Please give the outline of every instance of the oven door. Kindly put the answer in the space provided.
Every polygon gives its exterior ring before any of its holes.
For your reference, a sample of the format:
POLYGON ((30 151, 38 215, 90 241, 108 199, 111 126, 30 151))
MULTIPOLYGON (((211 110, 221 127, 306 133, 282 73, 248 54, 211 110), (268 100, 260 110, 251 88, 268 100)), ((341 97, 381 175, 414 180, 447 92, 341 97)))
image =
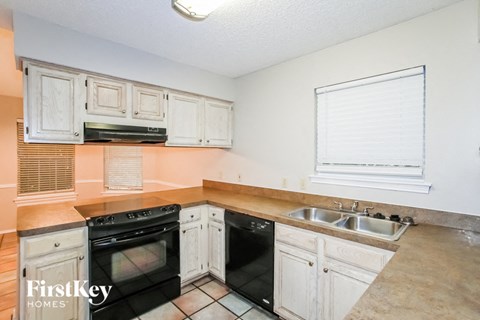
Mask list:
POLYGON ((180 271, 179 258, 179 224, 177 222, 148 229, 90 241, 90 247, 91 253, 90 286, 113 286, 106 300, 102 304, 103 296, 94 297, 91 306, 92 310, 104 307, 122 299, 128 298, 138 292, 144 292, 169 280, 178 276, 180 271))

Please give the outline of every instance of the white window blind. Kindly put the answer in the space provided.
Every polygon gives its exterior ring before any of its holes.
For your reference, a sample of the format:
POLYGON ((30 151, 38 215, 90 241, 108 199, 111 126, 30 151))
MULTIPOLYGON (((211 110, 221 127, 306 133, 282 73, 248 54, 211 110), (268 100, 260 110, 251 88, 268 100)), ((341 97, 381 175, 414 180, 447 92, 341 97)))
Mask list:
POLYGON ((143 162, 142 149, 141 147, 121 146, 109 146, 104 148, 104 181, 106 190, 143 190, 143 162))
POLYGON ((75 153, 75 149, 74 145, 60 144, 37 144, 24 142, 24 131, 23 122, 17 122, 17 194, 20 196, 30 196, 44 194, 52 194, 62 192, 69 192, 74 191, 75 153))
POLYGON ((324 87, 316 89, 317 101, 317 153, 316 170, 317 176, 328 178, 371 180, 373 175, 388 179, 392 177, 419 179, 423 177, 424 159, 425 85, 425 67, 423 66, 324 87))

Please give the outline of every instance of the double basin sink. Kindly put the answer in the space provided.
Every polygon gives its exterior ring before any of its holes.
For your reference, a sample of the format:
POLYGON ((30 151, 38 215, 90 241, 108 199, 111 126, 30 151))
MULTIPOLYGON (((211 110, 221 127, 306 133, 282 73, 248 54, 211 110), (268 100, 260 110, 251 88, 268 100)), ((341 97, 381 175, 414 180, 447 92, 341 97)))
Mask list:
POLYGON ((408 226, 398 222, 367 217, 365 216, 359 216, 354 213, 341 212, 313 207, 306 207, 288 214, 289 217, 300 220, 304 220, 334 227, 345 230, 349 230, 356 233, 392 241, 398 240, 405 231, 408 226))

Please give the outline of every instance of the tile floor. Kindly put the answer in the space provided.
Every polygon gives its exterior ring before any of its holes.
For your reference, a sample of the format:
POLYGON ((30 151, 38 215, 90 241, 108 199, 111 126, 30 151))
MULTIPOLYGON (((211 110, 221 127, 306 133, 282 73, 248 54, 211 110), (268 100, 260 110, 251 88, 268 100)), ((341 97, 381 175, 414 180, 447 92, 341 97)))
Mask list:
POLYGON ((8 233, 6 234, 0 234, 0 320, 10 320, 12 317, 16 303, 17 256, 17 237, 16 233, 8 233))
POLYGON ((210 277, 205 277, 182 288, 182 295, 176 299, 140 316, 140 320, 181 320, 185 319, 198 320, 266 320, 277 319, 279 318, 265 311, 251 302, 229 289, 222 283, 210 277))

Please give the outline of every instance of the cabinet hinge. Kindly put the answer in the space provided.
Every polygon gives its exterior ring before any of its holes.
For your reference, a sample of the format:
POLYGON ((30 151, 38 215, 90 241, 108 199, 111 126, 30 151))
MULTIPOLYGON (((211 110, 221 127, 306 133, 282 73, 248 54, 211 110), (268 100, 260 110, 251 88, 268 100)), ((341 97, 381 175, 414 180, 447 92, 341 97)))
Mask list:
POLYGON ((203 225, 201 223, 201 231, 203 229, 203 225))
POLYGON ((169 99, 169 95, 167 93, 166 95, 166 99, 168 102, 169 99))
POLYGON ((29 127, 27 127, 29 126, 25 127, 25 131, 28 136, 29 132, 29 127))
POLYGON ((23 277, 26 277, 26 268, 23 268, 23 272, 22 270, 23 277))
POLYGON ((164 119, 166 115, 164 111, 163 116, 164 119))
POLYGON ((203 264, 201 264, 201 270, 203 270, 203 264))
POLYGON ((85 85, 87 88, 88 84, 88 80, 85 80, 85 85))
POLYGON ((25 70, 25 75, 28 76, 28 67, 26 67, 25 70))
POLYGON ((88 103, 86 101, 85 106, 85 110, 88 110, 88 103))

